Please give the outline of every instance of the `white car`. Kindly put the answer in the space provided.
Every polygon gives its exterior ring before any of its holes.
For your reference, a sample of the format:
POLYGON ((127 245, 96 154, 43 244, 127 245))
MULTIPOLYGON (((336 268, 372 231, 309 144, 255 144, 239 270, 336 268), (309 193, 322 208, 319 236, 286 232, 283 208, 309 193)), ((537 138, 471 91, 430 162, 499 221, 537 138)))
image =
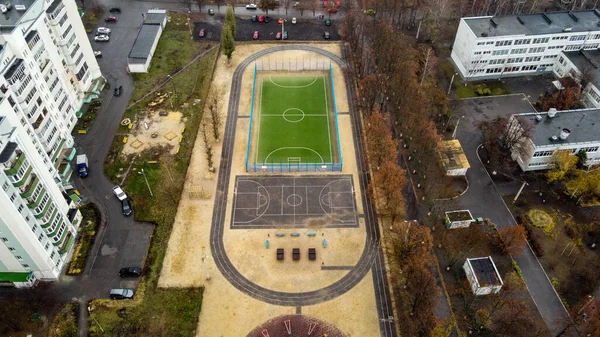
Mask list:
POLYGON ((108 35, 98 35, 94 37, 94 40, 100 42, 108 42, 110 38, 109 37, 108 35))
POLYGON ((102 35, 107 35, 111 33, 111 29, 104 27, 98 27, 97 32, 102 35))
POLYGON ((118 199, 122 201, 123 200, 127 199, 127 196, 123 190, 122 190, 118 185, 113 187, 113 192, 118 199))
POLYGON ((100 51, 94 51, 94 54, 96 58, 98 58, 102 57, 102 52, 100 51))
POLYGON ((298 18, 294 17, 292 19, 292 24, 296 24, 297 23, 297 19, 298 18))
POLYGON ((258 8, 256 4, 248 4, 247 6, 246 4, 246 9, 256 9, 258 8))

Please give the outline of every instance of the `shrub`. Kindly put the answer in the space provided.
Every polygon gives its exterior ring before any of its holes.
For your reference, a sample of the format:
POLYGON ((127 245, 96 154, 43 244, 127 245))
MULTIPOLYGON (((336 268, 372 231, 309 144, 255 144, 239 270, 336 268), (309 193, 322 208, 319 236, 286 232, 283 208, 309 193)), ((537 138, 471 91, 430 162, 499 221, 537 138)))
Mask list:
POLYGON ((484 95, 489 96, 487 95, 491 95, 492 92, 491 91, 489 88, 485 88, 483 91, 484 95))
POLYGON ((537 234, 529 232, 529 239, 531 243, 533 249, 535 253, 538 257, 543 257, 545 253, 543 248, 540 242, 538 241, 540 240, 537 234))
POLYGON ((514 260, 512 260, 512 266, 516 273, 521 277, 522 277, 522 271, 520 267, 519 267, 517 262, 514 260))

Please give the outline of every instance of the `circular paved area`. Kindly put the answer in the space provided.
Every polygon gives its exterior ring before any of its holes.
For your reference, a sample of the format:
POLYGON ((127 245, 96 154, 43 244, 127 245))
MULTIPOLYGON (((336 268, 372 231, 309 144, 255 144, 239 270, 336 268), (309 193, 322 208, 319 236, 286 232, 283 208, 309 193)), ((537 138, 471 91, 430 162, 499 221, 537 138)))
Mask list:
POLYGON ((307 336, 312 336, 319 337, 323 336, 332 337, 345 337, 345 335, 338 329, 332 325, 315 318, 303 315, 283 315, 270 320, 262 324, 249 333, 246 337, 263 337, 268 335, 262 332, 267 332, 269 337, 307 336))
MULTIPOLYGON (((223 236, 227 203, 227 193, 229 185, 231 166, 240 95, 242 77, 247 67, 258 58, 277 51, 294 50, 300 50, 314 52, 329 58, 344 69, 347 65, 341 58, 330 52, 310 46, 300 45, 287 45, 269 48, 258 52, 241 62, 234 72, 224 136, 221 163, 219 171, 213 216, 211 227, 210 240, 212 254, 218 268, 228 281, 239 290, 259 300, 276 305, 291 306, 301 306, 317 304, 337 297, 350 290, 361 281, 371 268, 378 253, 378 235, 376 219, 365 216, 367 243, 356 266, 338 281, 324 288, 314 291, 296 293, 275 291, 260 286, 249 280, 237 270, 227 255, 224 245, 223 236)), ((356 126, 353 122, 354 133, 356 138, 356 126)))

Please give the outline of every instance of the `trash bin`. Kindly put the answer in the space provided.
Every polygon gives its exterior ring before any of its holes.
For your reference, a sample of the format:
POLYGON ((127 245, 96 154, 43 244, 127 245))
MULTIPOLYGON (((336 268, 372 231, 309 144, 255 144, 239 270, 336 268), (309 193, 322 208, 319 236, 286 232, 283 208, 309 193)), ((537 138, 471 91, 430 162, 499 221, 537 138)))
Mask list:
POLYGON ((477 223, 479 224, 483 223, 483 218, 481 217, 477 217, 476 220, 477 223))

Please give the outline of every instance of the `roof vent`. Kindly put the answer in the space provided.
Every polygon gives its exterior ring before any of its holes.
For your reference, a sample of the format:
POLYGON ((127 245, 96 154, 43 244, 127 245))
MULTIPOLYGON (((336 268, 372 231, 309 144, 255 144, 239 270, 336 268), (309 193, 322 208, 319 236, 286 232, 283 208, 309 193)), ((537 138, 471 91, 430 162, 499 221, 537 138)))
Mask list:
POLYGON ((484 32, 482 32, 481 35, 483 37, 488 37, 488 33, 484 32))
POLYGON ((538 122, 542 120, 542 116, 538 114, 537 113, 535 117, 538 122))
POLYGON ((555 108, 550 108, 547 113, 549 118, 553 118, 555 117, 557 113, 557 109, 555 108))
POLYGON ((543 18, 547 21, 548 24, 551 24, 552 22, 552 20, 544 13, 542 13, 543 18))
POLYGON ((563 32, 568 32, 572 31, 572 27, 568 26, 569 27, 564 27, 563 30, 563 32))
POLYGON ((10 1, 6 1, 8 2, 5 2, 5 6, 7 7, 7 10, 11 10, 12 8, 12 3, 11 5, 10 1))
POLYGON ((0 4, 0 10, 2 13, 6 13, 8 11, 7 7, 3 4, 0 4))
POLYGON ((491 25, 495 28, 498 26, 496 22, 495 23, 494 19, 490 19, 490 21, 491 25))
POLYGON ((18 11, 24 11, 26 10, 26 6, 22 5, 15 5, 15 9, 18 11))
POLYGON ((559 138, 555 135, 553 135, 550 139, 553 141, 557 141, 558 139, 559 138))
POLYGON ((519 17, 521 16, 517 16, 517 20, 518 20, 520 24, 524 25, 525 24, 524 21, 519 17))
POLYGON ((559 136, 561 140, 566 140, 570 134, 571 133, 569 129, 565 128, 563 128, 560 133, 560 136, 559 136))
POLYGON ((569 10, 568 14, 574 21, 578 22, 579 20, 579 19, 575 14, 570 11, 569 10))

